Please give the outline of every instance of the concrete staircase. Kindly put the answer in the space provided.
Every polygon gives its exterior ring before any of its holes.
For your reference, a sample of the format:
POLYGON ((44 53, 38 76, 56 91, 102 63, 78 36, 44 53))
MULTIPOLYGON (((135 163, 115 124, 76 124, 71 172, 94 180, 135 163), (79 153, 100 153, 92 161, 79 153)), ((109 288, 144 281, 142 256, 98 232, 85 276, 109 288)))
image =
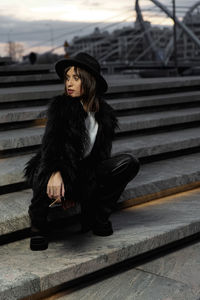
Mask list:
MULTIPOLYGON (((148 222, 138 230, 137 225, 132 219, 126 219, 127 225, 123 229, 123 211, 117 212, 112 216, 116 233, 110 238, 91 237, 91 232, 85 236, 71 234, 78 229, 76 224, 64 230, 69 237, 69 243, 61 239, 54 243, 47 251, 34 253, 29 250, 28 239, 16 241, 21 235, 25 238, 30 225, 27 210, 31 199, 32 191, 25 186, 22 170, 24 166, 39 146, 44 130, 47 105, 51 97, 63 91, 63 85, 53 80, 50 85, 46 73, 37 75, 40 80, 40 85, 27 85, 28 80, 22 80, 22 75, 9 75, 14 77, 10 80, 4 76, 3 82, 9 82, 9 86, 0 88, 0 201, 1 205, 0 214, 0 240, 3 245, 0 262, 2 266, 2 286, 0 286, 0 299, 19 299, 57 286, 124 260, 163 246, 198 232, 200 227, 198 214, 194 215, 194 220, 189 218, 181 225, 175 221, 178 215, 170 216, 170 210, 178 210, 178 203, 171 201, 162 207, 159 201, 145 204, 145 214, 153 216, 154 212, 152 205, 159 210, 164 218, 164 209, 170 207, 162 228, 161 218, 150 227, 147 235, 142 235, 143 229, 148 227, 148 222), (117 228, 118 220, 121 225, 121 229, 117 228), (74 250, 77 258, 72 259, 74 250), (174 224, 167 227, 168 221, 174 224), (104 240, 104 247, 99 251, 104 240), (31 263, 38 261, 37 266, 31 263)), ((131 206, 138 204, 142 204, 151 200, 189 190, 199 186, 200 182, 200 77, 145 79, 133 79, 129 77, 116 76, 107 78, 110 85, 106 98, 108 102, 117 112, 120 125, 113 144, 113 154, 123 151, 130 151, 141 160, 141 169, 137 177, 129 183, 119 201, 119 208, 133 207, 125 212, 131 211, 135 218, 140 208, 131 206)), ((79 211, 78 207, 64 213, 57 209, 51 209, 51 218, 62 221, 76 215, 79 211)), ((192 209, 187 201, 184 204, 187 209, 186 213, 190 214, 192 209)))

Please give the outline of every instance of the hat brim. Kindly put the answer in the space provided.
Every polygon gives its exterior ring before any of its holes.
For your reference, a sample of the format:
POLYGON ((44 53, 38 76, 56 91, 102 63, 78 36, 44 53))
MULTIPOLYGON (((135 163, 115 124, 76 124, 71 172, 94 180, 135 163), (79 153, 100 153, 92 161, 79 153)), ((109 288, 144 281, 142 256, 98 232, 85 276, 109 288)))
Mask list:
POLYGON ((104 79, 102 75, 96 72, 93 68, 79 60, 75 59, 61 59, 55 64, 55 68, 56 72, 60 78, 61 79, 63 80, 64 78, 64 71, 67 67, 72 66, 76 66, 81 68, 84 69, 90 73, 95 77, 97 84, 97 90, 98 88, 99 92, 104 93, 107 91, 108 87, 106 80, 104 79))

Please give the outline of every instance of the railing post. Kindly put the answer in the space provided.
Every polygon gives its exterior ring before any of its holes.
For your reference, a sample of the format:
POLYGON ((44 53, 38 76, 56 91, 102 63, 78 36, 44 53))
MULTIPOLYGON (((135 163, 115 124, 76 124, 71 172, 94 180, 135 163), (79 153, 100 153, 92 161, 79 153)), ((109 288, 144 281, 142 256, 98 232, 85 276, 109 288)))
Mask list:
POLYGON ((173 29, 174 45, 174 65, 177 73, 178 75, 178 69, 177 54, 177 38, 176 23, 176 9, 175 0, 172 0, 173 6, 173 18, 174 24, 173 29))

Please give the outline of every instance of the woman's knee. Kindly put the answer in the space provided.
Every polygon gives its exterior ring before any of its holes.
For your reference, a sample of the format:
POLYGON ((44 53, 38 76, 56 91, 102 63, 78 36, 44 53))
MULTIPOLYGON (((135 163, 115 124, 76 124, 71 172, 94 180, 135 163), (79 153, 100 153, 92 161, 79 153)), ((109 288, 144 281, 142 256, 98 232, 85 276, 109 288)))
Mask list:
POLYGON ((129 181, 134 177, 136 176, 139 170, 140 166, 139 160, 130 153, 121 153, 114 156, 110 159, 102 163, 101 168, 101 172, 99 172, 105 175, 100 177, 104 180, 110 179, 109 178, 109 177, 113 178, 120 179, 120 181, 124 180, 129 181))
POLYGON ((126 153, 122 154, 123 159, 122 160, 123 164, 125 164, 127 168, 128 169, 131 176, 135 177, 137 174, 140 168, 140 164, 139 160, 135 156, 130 153, 126 153))
POLYGON ((140 163, 138 158, 137 158, 131 154, 129 154, 129 158, 128 163, 129 167, 131 170, 132 177, 135 177, 139 171, 140 167, 140 163))

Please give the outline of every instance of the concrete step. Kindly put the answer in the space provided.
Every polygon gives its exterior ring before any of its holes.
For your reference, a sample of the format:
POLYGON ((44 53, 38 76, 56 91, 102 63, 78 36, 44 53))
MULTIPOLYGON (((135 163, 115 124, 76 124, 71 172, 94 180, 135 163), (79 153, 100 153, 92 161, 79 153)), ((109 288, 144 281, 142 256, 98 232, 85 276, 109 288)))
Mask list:
MULTIPOLYGON (((175 158, 149 163, 141 166, 140 171, 135 179, 129 183, 119 200, 120 205, 125 206, 135 205, 136 204, 145 202, 162 196, 171 194, 186 190, 192 187, 199 185, 200 177, 200 154, 198 153, 175 158)), ((28 209, 32 196, 32 189, 28 189, 22 191, 0 195, 1 210, 0 211, 0 235, 11 233, 29 227, 28 209)), ((22 176, 17 168, 10 164, 10 168, 7 172, 7 177, 10 173, 9 181, 13 183, 22 181, 22 176)), ((54 217, 59 218, 77 213, 79 208, 72 208, 65 212, 56 213, 54 217)), ((5 175, 0 174, 1 184, 2 186, 6 182, 2 182, 5 175)), ((54 213, 54 208, 49 210, 54 213)), ((1 167, 0 172, 1 173, 3 172, 1 167)))
POLYGON ((195 87, 199 88, 200 81, 200 77, 199 76, 177 77, 171 77, 165 78, 167 77, 155 78, 144 78, 130 79, 125 77, 127 76, 124 76, 124 78, 120 80, 117 80, 110 78, 110 81, 108 81, 110 87, 108 91, 109 92, 113 93, 113 92, 117 93, 122 92, 128 93, 127 92, 149 91, 168 89, 170 88, 173 89, 180 89, 180 91, 184 88, 195 87))
MULTIPOLYGON (((163 153, 172 152, 183 149, 189 149, 200 146, 200 133, 199 126, 195 128, 191 128, 167 132, 147 134, 141 135, 120 137, 113 141, 113 154, 122 151, 130 151, 139 158, 163 153)), ((44 132, 44 126, 40 125, 42 126, 38 126, 27 128, 4 131, 0 132, 0 151, 40 145, 41 143, 44 132)))
MULTIPOLYGON (((169 94, 165 95, 160 95, 137 97, 124 98, 120 99, 108 100, 108 102, 114 109, 118 111, 131 109, 149 107, 158 106, 162 106, 172 104, 181 104, 193 102, 200 100, 200 91, 193 91, 193 92, 169 94)), ((36 106, 22 107, 16 108, 2 109, 0 113, 0 123, 12 122, 28 120, 32 120, 46 117, 45 113, 48 105, 42 105, 40 106, 36 106)))
POLYGON ((17 156, 6 158, 0 158, 0 187, 11 184, 19 183, 24 181, 22 170, 25 164, 30 157, 30 155, 19 155, 21 156, 17 156))
POLYGON ((46 73, 54 69, 53 64, 36 64, 32 65, 28 64, 12 64, 14 65, 0 66, 0 74, 3 74, 4 76, 11 73, 21 73, 26 72, 24 73, 31 72, 46 72, 46 73))
POLYGON ((35 82, 33 83, 36 84, 40 82, 51 81, 57 81, 58 83, 59 79, 58 77, 55 73, 51 73, 49 74, 42 74, 20 75, 2 76, 0 77, 1 81, 0 82, 1 86, 8 84, 10 85, 14 84, 18 83, 16 84, 24 85, 31 82, 35 82))
POLYGON ((112 153, 114 154, 118 152, 125 151, 130 151, 135 156, 140 158, 155 155, 187 149, 189 149, 200 146, 200 131, 198 127, 196 128, 192 128, 165 132, 140 135, 124 137, 115 140, 113 143, 112 153))
MULTIPOLYGON (((112 153, 113 155, 119 152, 130 152, 134 155, 139 158, 151 156, 166 153, 177 151, 183 149, 189 149, 200 146, 200 132, 199 128, 192 128, 179 131, 153 134, 149 135, 122 138, 113 142, 113 146, 112 153)), ((43 127, 38 126, 36 135, 35 130, 37 128, 22 129, 5 132, 0 132, 0 150, 6 150, 38 145, 41 144, 43 133, 43 127)), ((23 181, 22 171, 23 167, 33 154, 27 154, 14 157, 2 158, 0 160, 0 186, 16 183, 23 181)))
POLYGON ((40 125, 28 128, 17 129, 13 130, 1 131, 0 134, 0 151, 3 150, 17 149, 19 148, 33 146, 41 144, 43 133, 44 135, 44 126, 40 125))
MULTIPOLYGON (((40 85, 42 81, 44 85, 46 80, 47 81, 54 81, 58 83, 60 81, 55 71, 54 70, 49 73, 45 68, 40 72, 42 73, 39 73, 39 69, 35 69, 36 74, 31 74, 30 70, 28 75, 27 73, 27 69, 22 70, 21 68, 21 74, 15 75, 15 74, 8 76, 1 76, 1 80, 0 84, 3 88, 6 85, 12 86, 12 84, 16 84, 22 86, 27 85, 27 83, 34 83, 35 85, 39 84, 40 85)), ((124 75, 122 76, 105 76, 106 79, 109 85, 120 85, 118 86, 124 85, 125 82, 129 84, 130 85, 134 81, 136 81, 136 83, 140 83, 141 79, 135 78, 131 78, 130 76, 124 75)), ((174 86, 174 82, 167 80, 163 80, 166 78, 162 78, 162 82, 162 84, 164 84, 162 88, 165 88, 165 85, 170 83, 174 86)), ((174 79, 176 81, 176 85, 177 87, 177 83, 182 85, 182 81, 178 81, 174 79)), ((157 80, 153 80, 153 84, 157 84, 157 80)), ((149 83, 149 79, 145 79, 147 84, 149 83)))
MULTIPOLYGON (((161 91, 164 89, 179 89, 180 92, 184 92, 180 89, 186 88, 199 87, 200 83, 200 77, 196 76, 188 77, 153 78, 143 79, 132 79, 124 77, 124 79, 122 80, 109 79, 109 88, 107 93, 128 93, 132 92, 157 91, 161 91)), ((19 101, 41 99, 50 98, 53 96, 60 94, 63 90, 63 84, 52 84, 50 85, 28 86, 20 87, 0 88, 0 103, 7 102, 19 101)))
POLYGON ((118 117, 119 121, 120 131, 126 132, 131 131, 141 130, 145 129, 154 128, 173 125, 186 123, 198 121, 200 120, 200 108, 198 107, 194 107, 196 108, 191 108, 168 111, 154 112, 144 114, 140 114, 132 116, 128 116, 118 117))
POLYGON ((198 87, 200 82, 200 78, 199 76, 177 77, 171 77, 149 78, 129 78, 124 75, 124 79, 120 78, 120 80, 115 79, 115 77, 109 76, 108 81, 109 85, 117 87, 117 91, 127 92, 130 91, 158 90, 172 88, 194 87, 194 86, 198 87))
POLYGON ((19 122, 24 121, 28 121, 33 120, 46 118, 47 105, 43 106, 45 105, 41 106, 25 107, 16 108, 2 109, 0 112, 0 124, 6 123, 19 122))
POLYGON ((143 257, 137 262, 132 261, 128 263, 124 262, 117 266, 112 267, 109 271, 103 272, 95 276, 88 276, 71 288, 67 286, 59 291, 50 293, 46 300, 75 300, 79 299, 83 300, 90 299, 102 300, 106 299, 119 300, 123 299, 130 300, 182 300, 200 300, 200 283, 197 275, 200 271, 199 258, 200 260, 200 242, 198 238, 192 242, 187 242, 183 245, 170 250, 162 251, 161 253, 153 255, 148 258, 143 257))
MULTIPOLYGON (((200 232, 200 218, 199 214, 200 206, 200 189, 165 198, 142 205, 126 209, 113 213, 111 219, 113 224, 114 234, 108 237, 101 237, 95 236, 90 232, 84 234, 80 234, 78 225, 71 226, 54 230, 52 239, 47 250, 39 252, 34 252, 29 250, 29 239, 26 239, 5 245, 1 246, 0 251, 0 262, 1 268, 0 279, 1 283, 0 298, 3 299, 15 300, 30 296, 36 293, 40 293, 59 286, 64 283, 70 284, 71 280, 76 279, 113 265, 149 252, 200 232)), ((188 292, 183 285, 176 287, 183 294, 188 292)), ((166 277, 164 282, 160 282, 161 286, 166 285, 166 277)), ((173 291, 172 285, 170 291, 173 291)))
POLYGON ((30 86, 18 87, 4 88, 0 88, 0 103, 14 102, 18 101, 39 100, 48 99, 60 94, 64 91, 63 84, 50 84, 52 85, 30 86))
MULTIPOLYGON (((195 108, 182 109, 171 111, 154 112, 132 116, 128 116, 118 117, 120 129, 115 131, 117 133, 124 133, 126 132, 152 128, 157 128, 165 126, 181 124, 193 122, 200 120, 200 108, 199 107, 195 108)), ((42 126, 36 126, 36 127, 11 130, 0 132, 0 149, 3 150, 9 149, 17 147, 32 146, 35 142, 37 146, 41 141, 41 137, 43 129, 42 126)), ((45 108, 42 112, 42 108, 39 113, 36 108, 32 112, 40 118, 45 117, 45 108)), ((14 121, 14 114, 10 116, 10 120, 13 119, 14 121)), ((24 113, 25 119, 26 117, 26 113, 24 113)), ((20 115, 16 115, 16 117, 20 115)))
POLYGON ((181 104, 194 102, 198 102, 200 99, 200 91, 188 91, 190 92, 178 93, 173 93, 157 95, 142 96, 138 97, 133 97, 118 99, 108 100, 110 105, 115 109, 118 110, 141 108, 159 106, 171 105, 176 104, 181 104))

